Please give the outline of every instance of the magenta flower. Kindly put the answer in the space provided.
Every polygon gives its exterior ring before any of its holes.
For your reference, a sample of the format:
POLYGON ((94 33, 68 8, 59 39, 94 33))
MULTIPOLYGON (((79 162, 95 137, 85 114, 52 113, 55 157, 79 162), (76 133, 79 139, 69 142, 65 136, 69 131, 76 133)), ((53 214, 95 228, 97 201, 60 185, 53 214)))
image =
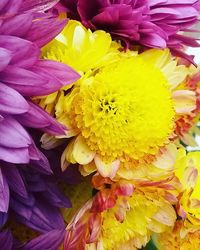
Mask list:
POLYGON ((199 44, 193 39, 179 34, 180 31, 192 30, 189 28, 198 21, 200 6, 200 0, 71 0, 63 0, 69 12, 75 17, 78 13, 80 19, 85 26, 93 30, 98 29, 102 29, 111 33, 114 38, 121 39, 127 43, 140 44, 148 47, 159 48, 164 48, 168 47, 174 50, 178 50, 182 49, 183 45, 196 46, 199 44))
POLYGON ((63 86, 71 83, 78 79, 79 75, 66 65, 52 61, 39 59, 40 51, 38 46, 42 46, 48 42, 60 32, 66 23, 66 20, 59 21, 54 14, 40 12, 58 2, 54 0, 39 1, 27 0, 22 1, 6 0, 2 0, 0 4, 0 139, 0 160, 13 163, 27 163, 31 160, 36 160, 38 161, 42 159, 42 155, 35 145, 31 137, 25 127, 37 128, 53 135, 65 134, 64 127, 57 122, 38 106, 31 102, 31 97, 45 95, 49 94, 59 89, 63 86))

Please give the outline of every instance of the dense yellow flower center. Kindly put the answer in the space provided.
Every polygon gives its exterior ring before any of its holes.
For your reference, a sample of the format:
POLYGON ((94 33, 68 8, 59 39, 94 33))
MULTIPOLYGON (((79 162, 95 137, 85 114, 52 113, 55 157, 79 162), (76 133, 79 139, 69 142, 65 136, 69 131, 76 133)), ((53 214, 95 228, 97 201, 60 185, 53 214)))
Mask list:
POLYGON ((173 107, 173 103, 167 81, 161 72, 151 64, 145 62, 138 56, 134 56, 130 58, 124 58, 95 72, 93 76, 81 80, 79 85, 76 85, 70 95, 66 100, 66 105, 70 106, 69 110, 69 115, 74 128, 78 128, 79 132, 81 133, 90 149, 100 155, 107 161, 118 159, 123 160, 131 159, 138 160, 150 154, 156 154, 159 147, 164 145, 166 141, 173 129, 173 121, 175 113, 173 107), (70 103, 69 99, 74 100, 70 103))

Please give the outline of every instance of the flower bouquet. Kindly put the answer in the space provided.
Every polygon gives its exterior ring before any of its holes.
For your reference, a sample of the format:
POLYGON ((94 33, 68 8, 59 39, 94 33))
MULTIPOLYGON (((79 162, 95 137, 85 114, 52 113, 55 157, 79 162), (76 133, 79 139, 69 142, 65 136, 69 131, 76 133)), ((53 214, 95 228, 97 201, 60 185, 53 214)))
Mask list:
POLYGON ((200 133, 200 69, 195 62, 194 55, 187 54, 187 48, 200 46, 194 35, 198 35, 198 22, 200 15, 200 0, 27 0, 0 0, 0 228, 0 250, 20 249, 29 250, 129 250, 145 249, 170 250, 198 250, 200 246, 200 154, 196 139, 200 133))

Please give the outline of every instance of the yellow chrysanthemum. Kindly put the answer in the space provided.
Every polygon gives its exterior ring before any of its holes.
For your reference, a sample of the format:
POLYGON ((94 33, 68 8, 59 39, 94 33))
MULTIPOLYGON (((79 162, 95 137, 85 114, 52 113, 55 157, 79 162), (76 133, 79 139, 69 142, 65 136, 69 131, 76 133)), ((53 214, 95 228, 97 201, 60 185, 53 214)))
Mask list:
MULTIPOLYGON (((62 168, 66 166, 67 162, 78 163, 82 166, 80 170, 85 175, 98 169, 102 176, 113 178, 119 168, 123 177, 128 178, 122 171, 132 169, 140 164, 152 163, 160 152, 169 142, 173 135, 177 114, 188 113, 195 108, 195 94, 191 91, 176 87, 185 79, 188 69, 184 66, 178 66, 177 61, 172 58, 168 50, 150 50, 139 55, 133 51, 119 52, 120 45, 111 41, 110 35, 102 31, 92 32, 86 29, 78 22, 71 20, 62 33, 53 41, 44 48, 44 57, 60 61, 68 64, 80 72, 82 78, 72 86, 62 90, 41 100, 41 106, 50 112, 54 112, 55 117, 68 128, 67 137, 76 136, 68 145, 62 156, 62 168)), ((56 139, 50 139, 45 136, 43 139, 44 147, 50 147, 57 144, 56 139)))
POLYGON ((64 249, 79 249, 80 245, 83 249, 92 250, 114 250, 127 250, 140 249, 148 243, 152 234, 156 233, 160 234, 173 228, 176 218, 176 214, 173 206, 174 202, 167 200, 169 193, 163 188, 155 187, 156 183, 146 183, 146 187, 133 186, 130 182, 122 182, 120 183, 114 184, 105 189, 102 187, 99 192, 78 211, 66 228, 66 239, 64 245, 64 249))
POLYGON ((159 192, 157 193, 153 190, 148 190, 142 190, 145 192, 135 192, 132 197, 127 199, 127 208, 124 207, 126 211, 125 215, 125 219, 122 221, 117 221, 116 216, 117 210, 123 207, 123 202, 120 198, 114 208, 106 210, 103 214, 103 218, 101 234, 101 238, 103 245, 104 250, 120 249, 125 246, 133 247, 133 248, 139 249, 143 246, 145 246, 150 239, 151 232, 161 232, 165 231, 168 227, 173 226, 176 216, 172 206, 159 196, 159 192))
POLYGON ((164 145, 167 139, 173 130, 173 121, 175 113, 173 107, 173 103, 170 97, 170 92, 168 88, 167 81, 159 70, 152 66, 147 64, 138 56, 130 58, 123 59, 99 70, 97 74, 87 79, 83 79, 79 85, 77 84, 71 92, 65 99, 65 107, 64 111, 65 115, 69 117, 73 129, 77 131, 90 150, 102 157, 104 162, 111 162, 117 159, 124 161, 133 159, 136 160, 145 158, 148 155, 153 155, 158 152, 158 147, 164 145))

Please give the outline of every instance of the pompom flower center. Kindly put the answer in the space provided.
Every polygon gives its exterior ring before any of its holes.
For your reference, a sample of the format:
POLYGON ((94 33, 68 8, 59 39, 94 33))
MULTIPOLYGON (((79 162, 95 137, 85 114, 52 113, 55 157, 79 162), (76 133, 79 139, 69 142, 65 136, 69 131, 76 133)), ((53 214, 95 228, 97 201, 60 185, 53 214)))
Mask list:
POLYGON ((117 159, 123 161, 132 159, 137 160, 149 155, 155 155, 160 147, 164 145, 173 129, 175 112, 173 107, 173 103, 167 81, 161 72, 151 64, 148 64, 138 56, 130 58, 124 58, 117 62, 100 69, 88 78, 82 79, 79 85, 76 85, 70 95, 72 102, 68 102, 70 120, 74 128, 78 129, 90 149, 99 154, 107 162, 117 159))

